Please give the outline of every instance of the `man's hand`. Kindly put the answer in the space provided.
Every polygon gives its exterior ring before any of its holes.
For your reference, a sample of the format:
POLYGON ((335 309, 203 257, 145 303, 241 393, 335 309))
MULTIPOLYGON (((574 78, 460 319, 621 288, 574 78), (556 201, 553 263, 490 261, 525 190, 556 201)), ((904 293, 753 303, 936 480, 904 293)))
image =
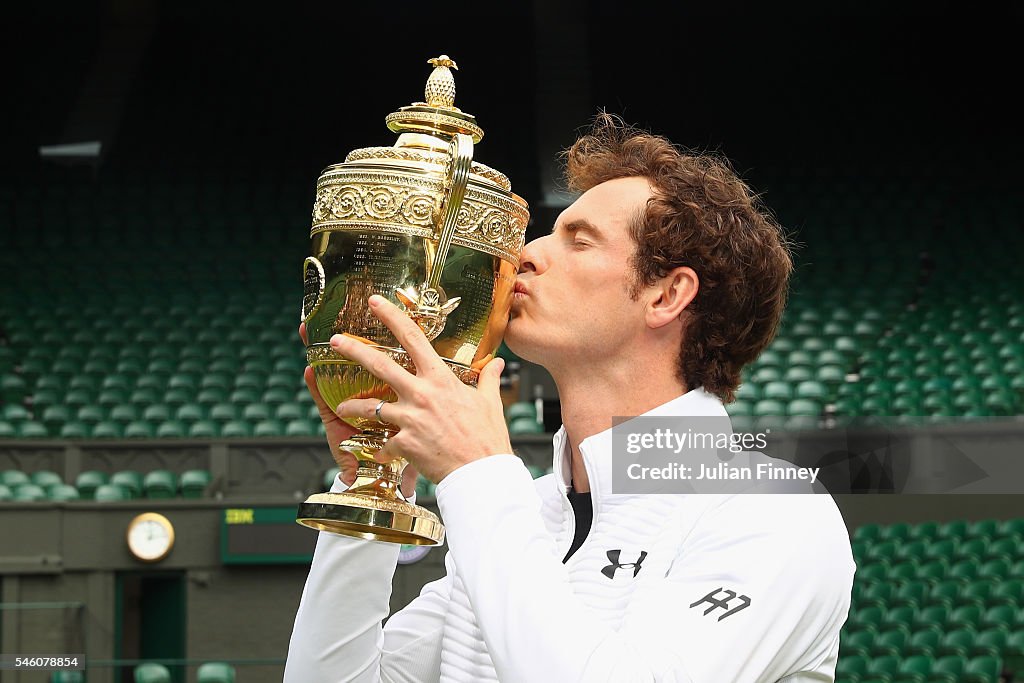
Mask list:
MULTIPOLYGON (((356 458, 350 453, 341 449, 339 444, 359 431, 342 420, 339 416, 324 400, 318 389, 312 367, 306 366, 304 373, 304 379, 308 389, 318 409, 319 415, 325 427, 326 437, 334 460, 340 469, 341 480, 350 487, 355 480, 358 464, 356 458)), ((414 492, 418 473, 414 466, 408 465, 403 472, 402 493, 409 498, 414 492)), ((299 327, 299 335, 304 345, 308 345, 305 324, 301 323, 299 327)))
MULTIPOLYGON (((385 421, 398 427, 400 431, 389 440, 377 459, 384 462, 402 456, 433 482, 438 483, 451 472, 465 464, 488 456, 512 452, 499 391, 504 360, 493 358, 480 371, 478 386, 474 388, 461 382, 435 351, 417 324, 403 311, 382 296, 374 295, 369 298, 370 309, 392 332, 415 364, 417 372, 414 376, 386 355, 355 339, 338 334, 331 338, 332 348, 343 356, 358 363, 393 388, 400 400, 382 406, 381 416, 385 421)), ((350 399, 339 405, 337 412, 339 417, 376 419, 375 412, 379 399, 350 399)))

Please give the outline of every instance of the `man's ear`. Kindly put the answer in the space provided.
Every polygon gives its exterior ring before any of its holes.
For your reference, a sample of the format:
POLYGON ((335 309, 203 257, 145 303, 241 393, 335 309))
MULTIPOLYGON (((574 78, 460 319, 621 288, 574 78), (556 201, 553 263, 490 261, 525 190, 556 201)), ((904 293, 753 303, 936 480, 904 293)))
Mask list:
POLYGON ((679 319, 682 313, 695 297, 699 288, 699 278, 692 268, 682 266, 674 269, 656 283, 652 288, 651 296, 646 312, 646 321, 651 328, 659 328, 679 319))

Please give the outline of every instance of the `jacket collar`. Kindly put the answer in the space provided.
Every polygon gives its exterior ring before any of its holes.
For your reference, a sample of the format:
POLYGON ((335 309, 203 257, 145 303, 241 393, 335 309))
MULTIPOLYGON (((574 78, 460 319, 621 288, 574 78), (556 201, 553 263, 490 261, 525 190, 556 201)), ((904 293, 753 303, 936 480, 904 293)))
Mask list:
MULTIPOLYGON (((611 428, 583 439, 580 448, 590 484, 592 500, 596 507, 598 499, 611 496, 612 471, 612 454, 613 432, 611 428)), ((699 387, 658 406, 638 417, 686 416, 701 417, 729 417, 725 407, 718 397, 699 387)), ((553 437, 554 456, 552 469, 557 483, 563 494, 568 491, 571 475, 571 452, 564 426, 553 437)))

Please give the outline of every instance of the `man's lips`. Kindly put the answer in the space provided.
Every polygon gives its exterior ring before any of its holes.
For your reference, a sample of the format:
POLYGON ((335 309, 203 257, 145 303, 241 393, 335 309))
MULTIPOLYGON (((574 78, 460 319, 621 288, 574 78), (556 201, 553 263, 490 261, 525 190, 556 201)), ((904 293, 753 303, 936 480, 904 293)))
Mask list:
POLYGON ((529 292, 527 287, 522 282, 517 280, 515 283, 513 292, 515 298, 520 298, 520 295, 525 296, 529 296, 529 292))

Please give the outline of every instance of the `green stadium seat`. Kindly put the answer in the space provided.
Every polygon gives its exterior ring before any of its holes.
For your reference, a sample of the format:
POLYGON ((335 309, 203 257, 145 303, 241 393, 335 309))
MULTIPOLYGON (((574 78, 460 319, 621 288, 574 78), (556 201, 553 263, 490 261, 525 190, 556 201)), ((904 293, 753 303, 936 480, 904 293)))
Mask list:
POLYGON ((100 471, 90 470, 81 472, 76 478, 75 483, 76 488, 83 499, 93 499, 99 486, 106 484, 109 480, 108 474, 100 471))
POLYGON ((31 482, 45 489, 49 488, 56 485, 62 484, 63 480, 61 476, 55 472, 50 470, 39 470, 31 474, 30 477, 31 482))
POLYGON ((885 610, 882 620, 879 625, 879 630, 886 630, 897 629, 902 627, 908 630, 913 624, 917 616, 917 610, 911 606, 903 605, 905 606, 892 606, 885 610))
POLYGON ((34 421, 25 421, 17 425, 18 435, 21 438, 31 439, 36 438, 46 438, 51 435, 44 424, 34 421))
POLYGON ((235 683, 235 669, 230 664, 222 662, 208 662, 199 666, 197 673, 197 683, 235 683))
POLYGON ((999 529, 999 536, 1010 536, 1017 535, 1024 536, 1024 518, 1018 518, 1016 519, 1006 520, 1001 523, 999 529))
POLYGON ((195 394, 193 389, 174 388, 166 391, 163 397, 163 403, 167 405, 172 414, 176 412, 179 408, 193 401, 195 394))
POLYGON ((977 604, 982 605, 986 602, 992 590, 992 583, 987 580, 978 580, 968 582, 958 596, 956 602, 957 605, 977 604))
POLYGON ((774 381, 778 381, 782 379, 782 373, 779 368, 771 367, 758 367, 750 377, 751 382, 763 385, 774 381))
MULTIPOLYGON (((909 629, 903 625, 893 628, 887 628, 879 633, 875 638, 871 651, 872 656, 898 656, 902 654, 910 637, 909 629)), ((901 608, 912 610, 913 608, 901 608)))
POLYGON ((55 485, 49 489, 49 499, 55 501, 70 501, 80 499, 80 495, 77 489, 73 486, 64 483, 55 485))
POLYGON ((896 581, 903 581, 923 578, 919 574, 924 565, 920 565, 914 561, 903 561, 891 566, 889 572, 889 579, 896 581))
POLYGON ((889 568, 887 561, 875 561, 864 564, 858 566, 855 576, 855 581, 882 581, 887 580, 889 568))
POLYGON ((924 556, 927 560, 948 560, 955 557, 958 543, 957 539, 935 539, 928 543, 924 556))
POLYGON ((875 631, 870 629, 865 629, 841 636, 840 644, 840 658, 847 657, 852 655, 861 656, 869 656, 874 642, 875 635, 875 631))
POLYGON ((969 524, 967 528, 967 537, 970 539, 990 539, 999 535, 999 520, 995 519, 980 519, 969 524))
POLYGON ((940 644, 943 634, 942 629, 936 625, 932 625, 926 628, 914 631, 907 644, 906 651, 907 655, 926 655, 930 656, 934 654, 940 644))
POLYGON ((292 398, 289 401, 282 403, 275 408, 274 413, 275 418, 284 422, 296 419, 305 418, 306 414, 306 407, 297 403, 292 398))
POLYGON ((165 666, 156 663, 148 662, 136 666, 133 673, 134 677, 134 683, 171 683, 172 679, 170 672, 165 666))
POLYGON ((260 421, 272 419, 273 407, 260 403, 253 403, 244 407, 242 413, 242 418, 255 424, 260 421))
POLYGON ((88 438, 93 434, 88 424, 76 420, 65 423, 59 427, 59 436, 63 439, 81 439, 88 438))
POLYGON ((131 493, 124 487, 117 484, 105 484, 100 486, 95 490, 93 499, 98 502, 112 502, 129 500, 133 499, 131 493))
POLYGON ((222 403, 224 404, 214 405, 210 410, 210 419, 224 423, 236 420, 240 417, 240 410, 237 405, 229 403, 222 403))
POLYGON ((977 631, 972 625, 957 627, 950 625, 943 636, 936 651, 937 655, 942 656, 953 655, 955 656, 966 657, 977 636, 977 631))
POLYGON ((999 683, 1002 670, 1002 662, 999 657, 991 656, 980 656, 970 660, 965 667, 961 679, 963 683, 999 683))
POLYGON ((927 654, 916 654, 905 658, 900 663, 897 675, 899 681, 924 681, 930 672, 933 664, 933 658, 927 654))
POLYGON ((248 422, 237 420, 231 420, 223 423, 221 430, 221 436, 228 438, 240 438, 252 436, 251 428, 248 422))
POLYGON ((125 427, 124 432, 124 437, 129 439, 134 438, 146 439, 155 437, 155 431, 153 425, 146 421, 137 420, 129 422, 125 427))
POLYGON ((848 618, 848 624, 852 630, 877 629, 884 616, 884 611, 881 607, 870 605, 870 606, 859 608, 851 612, 848 618))
POLYGON ((1007 559, 1001 558, 984 561, 979 565, 977 576, 980 578, 985 578, 1000 581, 1011 576, 1011 562, 1007 559))
POLYGON ((49 681, 52 683, 85 683, 86 681, 84 671, 78 670, 65 670, 63 671, 56 671, 52 672, 49 681))
POLYGON ((179 420, 169 419, 158 424, 155 434, 157 438, 182 438, 188 435, 188 429, 185 423, 179 420))
POLYGON ((841 655, 837 664, 836 671, 837 682, 841 681, 858 680, 868 673, 868 665, 870 660, 867 656, 859 655, 851 655, 849 656, 841 655))
POLYGON ((971 559, 965 559, 954 563, 950 567, 947 574, 949 578, 962 578, 968 580, 972 580, 978 575, 978 564, 977 560, 971 559))
POLYGON ((26 483, 20 485, 13 489, 12 501, 17 502, 32 502, 45 500, 47 496, 46 490, 37 485, 30 483, 26 483))
POLYGON ((219 427, 215 421, 203 419, 193 422, 188 428, 188 436, 191 438, 217 438, 220 434, 219 427))
POLYGON ((285 435, 299 437, 316 435, 316 427, 318 423, 302 418, 295 418, 287 421, 285 425, 285 435))
POLYGON ((29 475, 21 470, 4 470, 0 475, 0 482, 13 490, 15 487, 32 483, 29 475))
POLYGON ((257 437, 278 437, 284 435, 284 425, 279 421, 272 419, 265 419, 257 422, 253 431, 253 435, 257 437))
POLYGON ((964 661, 963 657, 956 655, 945 655, 937 658, 934 662, 932 667, 932 671, 928 679, 928 683, 959 683, 964 667, 964 661))
POLYGON ((14 424, 5 420, 0 420, 0 439, 12 439, 17 437, 18 431, 14 424))
POLYGON ((180 485, 182 496, 187 499, 199 499, 204 497, 207 488, 212 480, 212 476, 210 472, 205 470, 194 470, 184 471, 181 476, 180 485))
POLYGON ((118 439, 122 437, 124 432, 123 427, 118 423, 110 421, 101 421, 92 427, 92 437, 106 439, 118 439))
POLYGON ((207 387, 200 390, 196 397, 196 402, 202 406, 208 407, 227 402, 229 393, 227 389, 211 387, 207 387))
POLYGON ((887 607, 890 604, 894 589, 892 582, 873 582, 865 586, 859 596, 860 605, 875 604, 883 608, 887 607))
POLYGON ((126 490, 131 498, 141 498, 143 491, 143 477, 139 472, 132 470, 122 470, 114 473, 110 478, 110 484, 119 486, 126 490))
POLYGON ((934 625, 944 628, 949 615, 950 609, 947 605, 941 604, 931 604, 917 611, 914 621, 911 625, 912 630, 922 630, 930 627, 934 625))
POLYGON ((5 403, 20 403, 29 393, 30 388, 27 381, 23 378, 13 374, 5 374, 0 380, 0 400, 5 403))
POLYGON ((985 630, 978 634, 970 650, 970 657, 991 656, 1001 656, 1006 647, 1009 636, 1009 632, 1007 628, 1003 627, 993 627, 985 630))
POLYGON ((1024 538, 1019 536, 1009 537, 1000 537, 996 536, 989 544, 984 555, 984 560, 997 559, 1002 559, 1011 560, 1016 559, 1024 547, 1024 538))
POLYGON ((146 498, 155 499, 168 499, 173 498, 177 495, 178 484, 177 477, 173 472, 166 470, 154 470, 147 473, 143 479, 143 488, 146 498))
POLYGON ((928 585, 924 582, 915 580, 905 582, 899 585, 892 598, 891 604, 897 606, 908 605, 915 608, 925 603, 928 591, 928 585))
POLYGON ((900 542, 896 550, 896 558, 901 561, 912 560, 919 560, 925 557, 928 544, 924 541, 918 540, 912 540, 908 538, 900 542))
POLYGON ((979 628, 984 630, 993 629, 1007 629, 1015 627, 1019 623, 1024 625, 1024 621, 1017 606, 1004 604, 1002 605, 995 605, 985 610, 981 617, 977 623, 979 628))
POLYGON ((883 655, 885 656, 876 657, 871 660, 868 666, 868 673, 873 675, 885 677, 886 679, 890 678, 898 672, 900 661, 900 657, 893 655, 883 655))
POLYGON ((815 374, 814 370, 809 366, 793 366, 787 369, 783 374, 783 381, 795 386, 799 383, 807 381, 813 381, 815 374))
POLYGON ((510 435, 531 434, 538 434, 544 432, 544 428, 535 418, 529 417, 517 417, 509 422, 508 429, 510 435))
POLYGON ((975 630, 981 619, 983 611, 982 607, 976 604, 969 604, 955 607, 947 620, 947 627, 955 629, 964 629, 969 628, 975 630))
POLYGON ((8 501, 12 499, 13 495, 12 491, 9 487, 4 484, 0 484, 0 501, 8 501))
POLYGON ((170 406, 161 403, 149 405, 143 410, 142 419, 152 423, 161 423, 170 420, 172 416, 172 410, 170 406))
POLYGON ((992 592, 990 599, 990 604, 995 605, 1005 604, 1012 605, 1024 605, 1024 580, 1018 579, 1010 579, 996 584, 992 592))
POLYGON ((19 404, 9 404, 4 406, 0 412, 0 416, 5 421, 13 423, 20 422, 26 420, 30 420, 32 416, 24 406, 19 404))
POLYGON ((120 423, 125 424, 139 419, 139 412, 136 406, 129 404, 122 404, 111 408, 109 415, 109 419, 120 423))
POLYGON ((533 402, 522 401, 511 404, 505 411, 505 419, 509 422, 518 418, 527 417, 536 420, 537 416, 536 406, 533 402))
POLYGON ((69 421, 72 414, 67 405, 49 405, 42 411, 42 422, 50 429, 55 431, 59 430, 60 426, 69 421))

